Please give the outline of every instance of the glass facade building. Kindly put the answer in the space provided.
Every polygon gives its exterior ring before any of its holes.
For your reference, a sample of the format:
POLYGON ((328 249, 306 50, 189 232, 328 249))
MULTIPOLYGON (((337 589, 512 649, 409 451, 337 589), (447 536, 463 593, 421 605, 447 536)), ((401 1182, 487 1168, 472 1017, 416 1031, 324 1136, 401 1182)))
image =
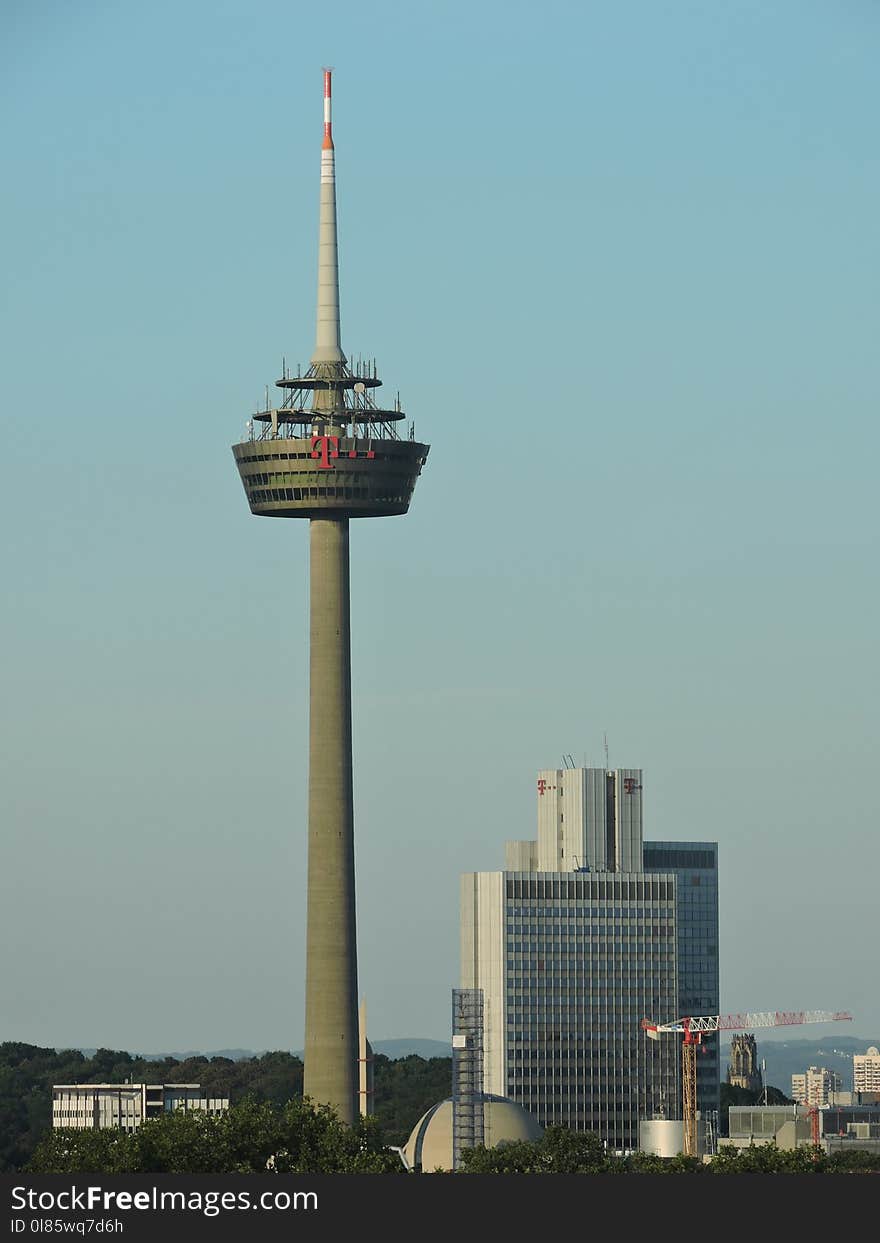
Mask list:
MULTIPOLYGON (((671 874, 675 877, 678 936, 677 955, 678 985, 677 1017, 719 1014, 720 1008, 718 937, 719 932, 717 843, 701 841, 695 842, 658 841, 645 843, 643 855, 645 872, 671 874)), ((719 1038, 716 1034, 703 1039, 697 1058, 697 1107, 705 1119, 720 1110, 720 1055, 719 1038)), ((675 1036, 661 1036, 661 1040, 681 1040, 675 1036)))

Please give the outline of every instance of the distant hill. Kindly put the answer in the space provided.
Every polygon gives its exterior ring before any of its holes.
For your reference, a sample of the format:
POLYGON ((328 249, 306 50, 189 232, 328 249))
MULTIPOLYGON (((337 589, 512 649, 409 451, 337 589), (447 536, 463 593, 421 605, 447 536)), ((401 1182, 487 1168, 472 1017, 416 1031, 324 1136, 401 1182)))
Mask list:
POLYGON ((416 1055, 425 1059, 451 1057, 452 1051, 452 1043, 425 1038, 401 1038, 373 1042, 374 1052, 383 1054, 393 1060, 412 1055, 416 1055))
MULTIPOLYGON (((452 1051, 451 1043, 427 1038, 399 1038, 395 1039, 371 1041, 374 1053, 382 1054, 390 1059, 394 1060, 414 1055, 426 1059, 451 1057, 452 1051)), ((301 1058, 303 1054, 303 1050, 297 1050, 294 1054, 301 1058)))
MULTIPOLYGON (((789 1094, 792 1074, 802 1073, 811 1065, 823 1065, 841 1074, 844 1090, 852 1087, 852 1054, 865 1052, 870 1045, 880 1046, 880 1037, 869 1038, 837 1035, 819 1038, 780 1039, 779 1029, 769 1029, 767 1033, 755 1032, 759 1058, 766 1060, 766 1081, 789 1094)), ((427 1038, 411 1037, 373 1041, 374 1051, 393 1059, 416 1055, 426 1059, 451 1056, 451 1042, 427 1038)), ((264 1056, 270 1049, 253 1050, 237 1048, 208 1051, 192 1050, 135 1055, 148 1062, 160 1062, 172 1058, 182 1062, 195 1057, 226 1058, 235 1061, 264 1056)), ((721 1074, 724 1079, 729 1058, 729 1039, 721 1047, 721 1074)), ((95 1056, 95 1048, 78 1048, 87 1057, 95 1056)), ((293 1050, 295 1056, 302 1057, 302 1050, 293 1050)))
MULTIPOLYGON (((196 1057, 219 1058, 226 1058, 235 1061, 262 1056, 267 1050, 256 1051, 240 1049, 225 1049, 206 1052, 193 1049, 182 1051, 172 1051, 153 1053, 138 1052, 131 1055, 143 1061, 154 1062, 165 1061, 172 1059, 183 1061, 196 1057)), ((80 1046, 67 1046, 59 1045, 58 1048, 73 1048, 88 1058, 93 1057, 97 1051, 95 1047, 88 1048, 80 1046)))
MULTIPOLYGON (((426 1059, 451 1056, 451 1043, 427 1038, 399 1038, 372 1042, 374 1051, 393 1059, 416 1055, 426 1059)), ((199 1050, 171 1051, 152 1053, 139 1053, 132 1055, 148 1062, 166 1061, 171 1058, 182 1061, 198 1057, 209 1058, 225 1058, 235 1061, 264 1056, 268 1052, 275 1051, 266 1049, 254 1050, 237 1048, 206 1051, 199 1050)), ((58 1046, 75 1048, 86 1057, 93 1057, 98 1049, 75 1046, 58 1046)), ((289 1050, 293 1055, 301 1058, 303 1050, 289 1050)))

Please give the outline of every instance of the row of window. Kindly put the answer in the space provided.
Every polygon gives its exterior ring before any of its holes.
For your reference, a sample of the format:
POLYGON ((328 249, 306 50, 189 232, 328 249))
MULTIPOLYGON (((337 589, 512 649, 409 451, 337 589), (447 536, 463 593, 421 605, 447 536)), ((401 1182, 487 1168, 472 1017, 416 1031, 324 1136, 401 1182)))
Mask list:
POLYGON ((623 905, 612 905, 608 903, 593 904, 579 896, 561 905, 536 904, 522 905, 506 905, 507 918, 539 919, 542 926, 554 919, 570 919, 573 913, 598 913, 607 918, 619 918, 650 914, 660 918, 672 918, 675 909, 669 900, 664 900, 661 904, 655 895, 643 901, 636 899, 632 900, 623 905))
POLYGON ((630 900, 645 899, 664 901, 673 899, 675 895, 674 880, 646 876, 644 880, 624 880, 611 876, 601 878, 579 873, 572 873, 567 875, 534 873, 523 875, 520 879, 508 878, 506 882, 506 898, 515 900, 571 899, 630 900))
POLYGON ((542 921, 509 919, 505 923, 508 934, 514 932, 519 935, 568 936, 591 930, 608 934, 629 930, 640 932, 652 931, 670 933, 674 928, 673 916, 669 911, 661 917, 656 911, 643 910, 626 917, 605 917, 604 922, 596 912, 583 910, 571 912, 570 916, 542 921))
POLYGON ((247 489, 248 499, 253 504, 263 504, 268 502, 322 500, 328 499, 345 500, 364 500, 381 504, 405 504, 409 499, 402 496, 375 495, 370 489, 361 487, 324 487, 295 488, 247 489))
MULTIPOLYGON (((247 453, 237 456, 237 461, 241 464, 247 464, 251 462, 313 460, 313 452, 309 450, 301 453, 294 452, 257 454, 247 453)), ((372 453, 374 461, 385 461, 397 463, 414 461, 411 453, 404 452, 392 453, 377 451, 372 443, 363 448, 355 450, 360 454, 372 453)), ((347 458, 352 446, 346 441, 340 441, 338 452, 340 458, 347 458)))
MULTIPOLYGON (((299 486, 308 485, 333 478, 324 471, 310 470, 308 471, 279 471, 257 472, 242 475, 242 479, 246 487, 265 486, 299 486)), ((341 468, 333 468, 335 472, 345 478, 368 482, 372 482, 375 476, 371 473, 344 471, 345 463, 341 468)), ((394 472, 396 477, 401 472, 394 472)))
POLYGON ((678 870, 685 868, 696 868, 713 871, 717 865, 716 852, 709 850, 685 850, 657 848, 645 844, 643 856, 645 870, 665 871, 678 870))
MULTIPOLYGON (((94 1111, 91 1106, 86 1109, 79 1109, 71 1110, 57 1109, 53 1111, 53 1117, 57 1118, 72 1119, 90 1119, 94 1117, 94 1111)), ((101 1117, 115 1117, 120 1116, 119 1111, 115 1109, 111 1110, 102 1107, 99 1112, 101 1117)), ((124 1110, 122 1116, 139 1116, 139 1110, 124 1110)))
POLYGON ((624 906, 613 906, 609 904, 594 904, 576 899, 561 907, 536 908, 507 906, 507 924, 515 923, 537 927, 544 927, 563 924, 575 920, 581 921, 585 918, 642 920, 648 918, 669 920, 673 919, 673 909, 667 905, 661 906, 649 900, 632 902, 624 906))

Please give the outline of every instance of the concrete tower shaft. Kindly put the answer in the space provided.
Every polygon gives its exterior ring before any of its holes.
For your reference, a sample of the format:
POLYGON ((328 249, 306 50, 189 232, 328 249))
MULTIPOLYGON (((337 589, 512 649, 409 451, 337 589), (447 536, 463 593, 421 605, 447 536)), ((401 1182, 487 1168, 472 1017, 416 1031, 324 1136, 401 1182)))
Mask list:
POLYGON ((380 409, 372 395, 381 385, 375 363, 362 360, 351 366, 341 348, 335 186, 335 156, 332 132, 330 71, 325 69, 316 330, 316 347, 307 370, 294 375, 285 368, 276 386, 286 394, 280 405, 267 404, 248 421, 248 438, 232 448, 251 512, 256 515, 310 519, 310 711, 305 1069, 304 1092, 318 1104, 330 1104, 344 1121, 353 1123, 358 1113, 358 1026, 352 766, 349 571, 349 519, 405 513, 430 447, 415 440, 412 424, 405 439, 396 428, 405 417, 399 401, 380 409))
POLYGON ((349 520, 316 518, 310 522, 310 689, 307 934, 304 1093, 319 1103, 331 1103, 346 1122, 352 1123, 359 1113, 358 1025, 352 763, 349 572, 349 520))

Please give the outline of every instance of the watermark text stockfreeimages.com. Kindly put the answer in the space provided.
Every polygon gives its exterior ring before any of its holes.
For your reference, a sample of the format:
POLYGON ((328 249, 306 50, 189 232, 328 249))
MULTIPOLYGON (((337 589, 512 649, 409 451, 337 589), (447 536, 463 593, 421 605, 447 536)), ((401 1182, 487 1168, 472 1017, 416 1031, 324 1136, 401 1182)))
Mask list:
POLYGON ((315 1191, 296 1191, 272 1190, 253 1195, 248 1191, 173 1191, 153 1187, 136 1191, 109 1190, 95 1184, 84 1187, 71 1186, 58 1191, 42 1190, 20 1186, 13 1187, 11 1208, 15 1211, 28 1210, 33 1213, 74 1212, 114 1213, 136 1211, 170 1211, 199 1212, 208 1218, 229 1211, 318 1211, 318 1197, 315 1191))

